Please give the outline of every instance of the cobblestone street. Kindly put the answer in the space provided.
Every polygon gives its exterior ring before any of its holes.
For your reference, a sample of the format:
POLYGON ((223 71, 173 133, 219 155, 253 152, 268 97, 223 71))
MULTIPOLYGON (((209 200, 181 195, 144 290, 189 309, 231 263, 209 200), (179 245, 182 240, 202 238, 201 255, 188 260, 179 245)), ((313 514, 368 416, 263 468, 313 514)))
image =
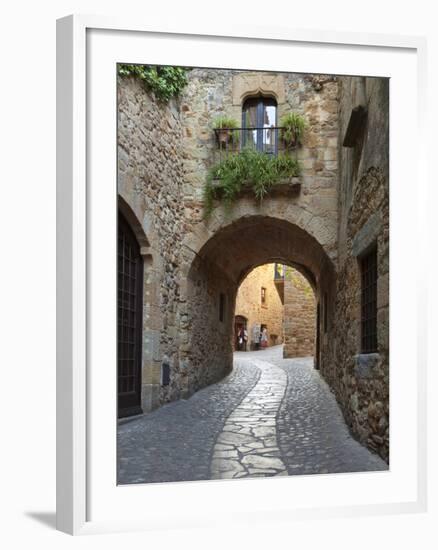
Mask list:
POLYGON ((256 352, 236 352, 233 372, 223 380, 198 392, 189 399, 170 403, 151 413, 120 424, 118 430, 118 482, 122 484, 154 482, 345 472, 386 470, 388 466, 384 461, 354 440, 350 434, 335 399, 328 386, 313 367, 313 359, 282 359, 282 345, 256 352))

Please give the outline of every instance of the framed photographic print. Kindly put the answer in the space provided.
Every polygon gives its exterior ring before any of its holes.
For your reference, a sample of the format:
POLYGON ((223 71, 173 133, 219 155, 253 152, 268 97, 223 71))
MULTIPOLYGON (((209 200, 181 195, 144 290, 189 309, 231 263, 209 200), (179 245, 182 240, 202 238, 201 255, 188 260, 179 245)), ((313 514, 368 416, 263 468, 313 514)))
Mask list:
POLYGON ((422 352, 424 289, 421 282, 421 212, 424 184, 419 145, 422 139, 424 41, 406 37, 362 36, 278 30, 157 29, 118 20, 73 16, 58 21, 58 529, 71 533, 212 524, 218 515, 233 522, 422 510, 425 505, 425 362, 422 352))

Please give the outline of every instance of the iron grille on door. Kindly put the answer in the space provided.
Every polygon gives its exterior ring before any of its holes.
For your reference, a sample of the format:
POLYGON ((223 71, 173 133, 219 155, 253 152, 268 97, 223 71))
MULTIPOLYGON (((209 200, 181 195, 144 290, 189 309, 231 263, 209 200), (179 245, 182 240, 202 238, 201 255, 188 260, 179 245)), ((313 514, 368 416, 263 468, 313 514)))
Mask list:
POLYGON ((369 353, 377 351, 377 248, 375 248, 361 259, 361 349, 362 353, 369 353))
POLYGON ((140 248, 132 231, 125 219, 119 213, 118 220, 118 347, 117 353, 118 357, 118 417, 141 413, 141 369, 142 347, 143 265, 140 248))

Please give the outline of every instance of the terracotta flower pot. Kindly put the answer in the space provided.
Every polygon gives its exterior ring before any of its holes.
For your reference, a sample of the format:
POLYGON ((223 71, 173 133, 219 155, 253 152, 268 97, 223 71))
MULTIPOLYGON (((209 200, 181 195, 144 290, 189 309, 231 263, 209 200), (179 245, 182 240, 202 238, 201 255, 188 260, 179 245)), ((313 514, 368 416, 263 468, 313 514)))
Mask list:
POLYGON ((229 142, 230 140, 231 135, 231 131, 228 129, 219 129, 217 134, 218 136, 218 140, 220 144, 225 144, 229 142))
POLYGON ((297 147, 298 143, 298 141, 295 135, 294 136, 288 139, 283 138, 283 141, 286 148, 293 148, 297 147))

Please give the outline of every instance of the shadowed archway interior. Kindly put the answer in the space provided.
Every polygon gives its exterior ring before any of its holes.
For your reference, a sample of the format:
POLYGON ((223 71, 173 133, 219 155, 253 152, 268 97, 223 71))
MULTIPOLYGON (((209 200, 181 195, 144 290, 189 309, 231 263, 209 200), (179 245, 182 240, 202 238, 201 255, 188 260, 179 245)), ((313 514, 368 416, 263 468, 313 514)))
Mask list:
POLYGON ((313 288, 317 302, 323 288, 332 288, 335 280, 335 271, 332 263, 324 249, 315 238, 297 225, 280 219, 264 216, 247 216, 239 219, 220 230, 206 242, 193 261, 189 274, 188 305, 187 345, 185 358, 191 365, 189 378, 186 386, 189 394, 206 385, 219 380, 232 369, 232 360, 235 302, 238 289, 243 279, 254 267, 271 262, 277 261, 294 267, 304 275, 313 288))

